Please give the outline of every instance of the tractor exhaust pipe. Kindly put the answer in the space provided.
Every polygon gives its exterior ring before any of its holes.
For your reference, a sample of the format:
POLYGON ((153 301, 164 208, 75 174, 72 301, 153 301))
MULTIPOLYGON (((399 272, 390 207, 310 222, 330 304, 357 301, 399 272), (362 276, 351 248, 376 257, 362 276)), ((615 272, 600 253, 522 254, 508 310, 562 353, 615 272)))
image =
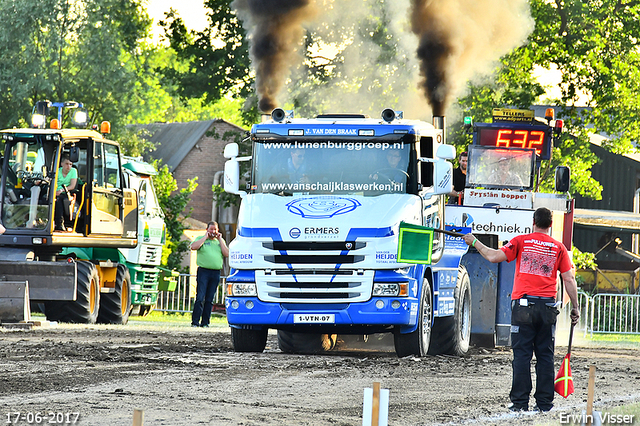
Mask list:
POLYGON ((445 116, 433 116, 433 125, 436 129, 440 129, 443 131, 442 134, 442 140, 437 142, 444 144, 446 143, 446 120, 445 116))

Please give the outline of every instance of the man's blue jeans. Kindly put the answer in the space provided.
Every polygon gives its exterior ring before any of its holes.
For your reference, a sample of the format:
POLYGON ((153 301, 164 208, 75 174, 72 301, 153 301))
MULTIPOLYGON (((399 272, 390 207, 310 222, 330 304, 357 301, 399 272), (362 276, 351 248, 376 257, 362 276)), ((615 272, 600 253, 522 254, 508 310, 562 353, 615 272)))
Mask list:
POLYGON ((192 314, 192 325, 201 326, 208 326, 210 321, 210 316, 212 311, 213 301, 214 297, 215 297, 220 277, 220 270, 209 269, 198 267, 196 281, 197 279, 196 298, 192 314))

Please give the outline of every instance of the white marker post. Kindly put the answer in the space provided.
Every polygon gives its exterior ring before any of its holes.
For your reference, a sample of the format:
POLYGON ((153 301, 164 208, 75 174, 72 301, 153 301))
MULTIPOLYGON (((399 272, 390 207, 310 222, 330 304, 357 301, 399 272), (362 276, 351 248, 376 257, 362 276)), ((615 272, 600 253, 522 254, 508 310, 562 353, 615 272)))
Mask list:
POLYGON ((388 426, 389 389, 380 389, 380 383, 375 381, 372 388, 364 388, 363 415, 363 426, 388 426))

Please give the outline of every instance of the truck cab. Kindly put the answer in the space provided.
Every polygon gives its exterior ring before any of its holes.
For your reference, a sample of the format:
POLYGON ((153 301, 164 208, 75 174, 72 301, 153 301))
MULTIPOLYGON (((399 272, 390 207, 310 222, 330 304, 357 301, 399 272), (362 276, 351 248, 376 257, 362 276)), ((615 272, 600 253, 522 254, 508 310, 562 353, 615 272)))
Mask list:
MULTIPOLYGON (((442 120, 436 120, 436 125, 403 119, 401 113, 386 109, 381 119, 349 114, 322 115, 312 119, 297 119, 277 108, 271 120, 253 126, 250 133, 252 157, 238 157, 238 146, 232 143, 226 147, 225 190, 242 196, 238 220, 238 235, 230 244, 231 275, 227 278, 226 309, 235 351, 263 351, 268 328, 277 329, 280 348, 286 352, 316 352, 333 347, 336 334, 393 333, 397 355, 425 355, 430 349, 432 326, 438 328, 438 318, 454 320, 461 251, 446 249, 443 234, 436 233, 431 250, 431 265, 397 263, 398 232, 401 222, 438 229, 444 228, 445 195, 452 190, 452 165, 447 161, 456 157, 454 148, 445 144, 442 120), (252 161, 245 191, 240 190, 239 162, 252 161)), ((458 352, 467 348, 464 341, 455 347, 458 352)))

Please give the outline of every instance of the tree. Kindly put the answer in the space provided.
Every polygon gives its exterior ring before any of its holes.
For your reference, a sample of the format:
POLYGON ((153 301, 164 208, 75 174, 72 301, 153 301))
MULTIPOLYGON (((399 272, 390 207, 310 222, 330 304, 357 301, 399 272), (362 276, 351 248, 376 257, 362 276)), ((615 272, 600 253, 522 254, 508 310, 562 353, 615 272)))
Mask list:
POLYGON ((39 3, 35 14, 32 0, 0 0, 0 16, 11 25, 11 30, 0 33, 2 60, 0 64, 0 122, 7 127, 25 125, 36 101, 47 99, 56 102, 74 100, 83 103, 88 110, 92 125, 105 120, 111 121, 115 137, 129 123, 139 120, 152 121, 161 118, 171 102, 171 96, 161 87, 159 79, 154 70, 161 54, 152 46, 145 44, 151 21, 141 5, 141 0, 44 0, 39 3))
POLYGON ((159 22, 163 27, 171 48, 175 50, 180 67, 167 68, 162 71, 165 78, 175 84, 175 90, 181 100, 200 99, 206 104, 212 104, 223 98, 228 92, 244 98, 250 96, 251 86, 254 80, 252 74, 248 72, 251 68, 245 31, 230 6, 233 0, 206 0, 205 5, 209 10, 208 15, 210 26, 202 31, 188 30, 183 21, 172 8, 166 15, 166 20, 159 22))
POLYGON ((513 105, 528 107, 537 100, 540 87, 531 86, 532 99, 522 98, 522 103, 515 100, 506 91, 529 79, 535 65, 547 69, 557 69, 563 75, 559 88, 562 96, 552 102, 562 106, 566 129, 565 134, 556 144, 552 160, 542 170, 544 186, 550 187, 555 166, 561 164, 570 165, 572 170, 572 187, 582 195, 601 200, 602 186, 590 176, 590 169, 598 160, 589 148, 589 138, 592 133, 605 133, 612 139, 602 145, 613 152, 624 153, 633 150, 633 142, 640 140, 640 124, 636 118, 640 113, 640 64, 639 41, 640 22, 637 18, 640 11, 640 2, 612 0, 595 1, 591 0, 531 0, 531 12, 537 24, 527 43, 505 57, 494 84, 473 87, 469 96, 460 100, 461 109, 468 111, 476 110, 484 102, 482 115, 486 116, 491 107, 513 105), (578 108, 574 106, 581 95, 587 99, 587 108, 578 108), (493 101, 493 106, 486 101, 493 101))
POLYGON ((157 175, 153 176, 153 181, 159 203, 165 215, 165 221, 167 232, 167 237, 165 245, 163 249, 163 263, 168 269, 179 270, 185 272, 181 265, 185 255, 189 250, 189 242, 183 239, 183 232, 186 228, 184 225, 184 219, 189 218, 191 214, 191 208, 185 214, 185 209, 190 199, 190 197, 197 187, 197 177, 188 180, 188 186, 178 191, 178 186, 176 181, 171 174, 167 165, 163 165, 157 160, 154 165, 158 171, 157 175))

